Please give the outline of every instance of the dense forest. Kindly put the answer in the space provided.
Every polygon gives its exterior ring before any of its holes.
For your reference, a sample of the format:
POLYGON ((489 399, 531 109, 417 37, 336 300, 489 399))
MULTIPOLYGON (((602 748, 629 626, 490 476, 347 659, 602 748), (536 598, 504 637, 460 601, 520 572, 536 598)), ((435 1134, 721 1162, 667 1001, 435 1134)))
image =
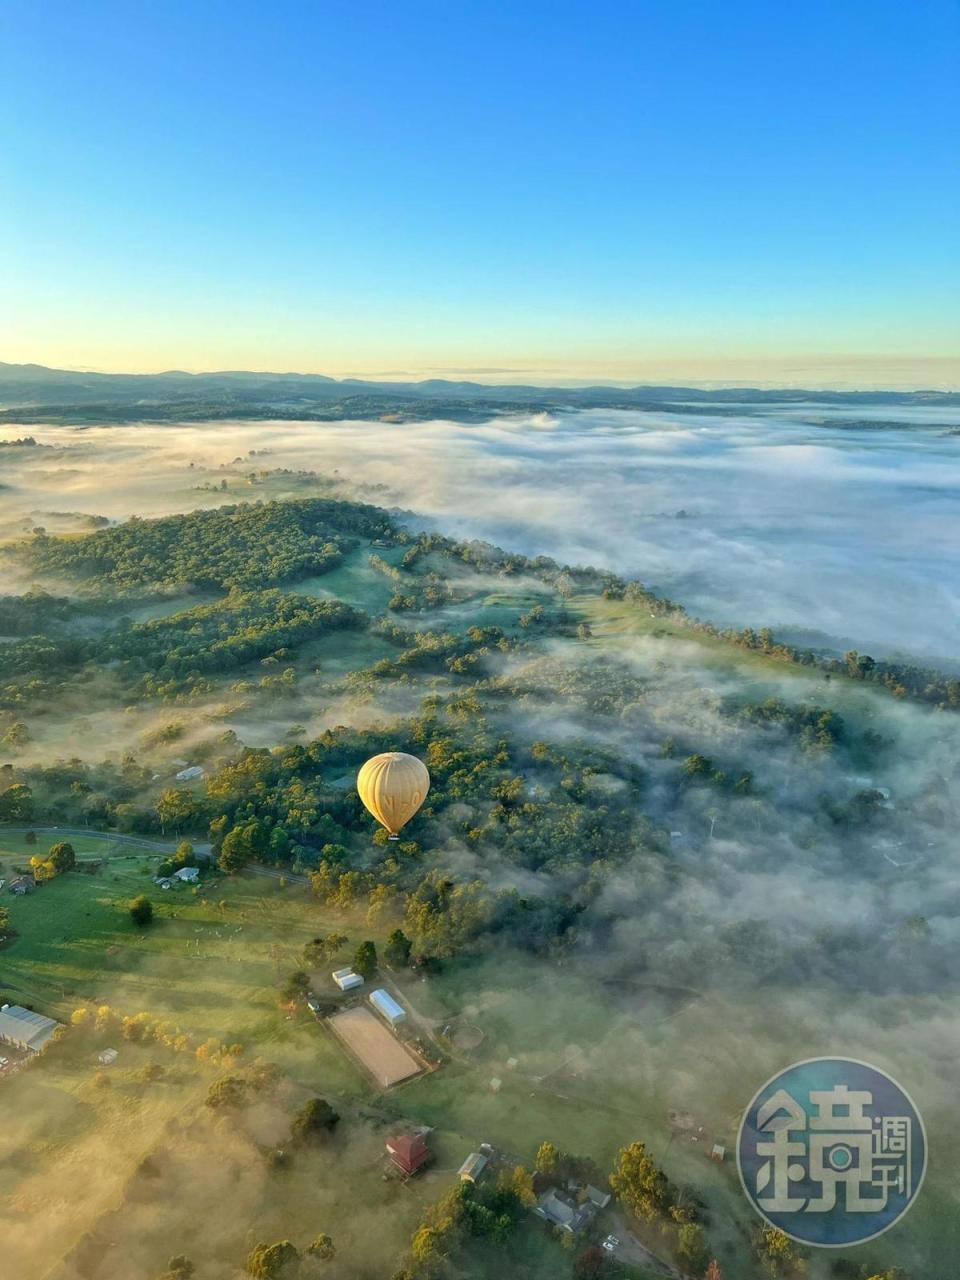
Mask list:
POLYGON ((64 574, 83 579, 100 589, 124 590, 146 586, 191 587, 200 590, 252 589, 286 582, 327 571, 339 562, 342 547, 335 539, 359 536, 394 540, 398 528, 385 511, 361 504, 317 500, 241 505, 147 521, 136 519, 81 539, 68 540, 36 534, 25 556, 36 573, 64 574))
MULTIPOLYGON (((31 586, 0 601, 0 822, 28 851, 12 865, 46 883, 105 872, 75 857, 68 838, 33 852, 50 827, 158 842, 169 852, 144 870, 166 877, 196 865, 205 882, 291 884, 324 919, 363 921, 354 960, 373 974, 382 960, 398 981, 454 981, 489 963, 526 975, 594 976, 613 1020, 644 990, 668 1001, 737 1000, 761 986, 770 999, 813 989, 821 1000, 927 998, 950 990, 954 956, 934 869, 958 817, 941 775, 949 767, 960 701, 956 679, 851 651, 842 657, 781 644, 769 630, 725 630, 699 621, 637 580, 411 528, 409 520, 371 505, 322 497, 267 501, 122 523, 66 537, 37 532, 6 548, 7 563, 31 586), (423 807, 394 844, 370 820, 355 789, 360 764, 382 750, 410 751, 426 763, 432 783, 423 807), (805 906, 789 916, 770 908, 782 899, 805 906), (855 912, 834 909, 837 897, 859 904, 855 912)), ((396 1280, 445 1275, 489 1251, 523 1249, 529 1204, 561 1167, 610 1185, 681 1266, 706 1265, 719 1224, 688 1190, 675 1188, 638 1142, 621 1148, 612 1172, 544 1144, 534 1163, 509 1163, 482 1188, 443 1195, 414 1231, 396 1280)), ((801 1276, 806 1262, 783 1236, 737 1227, 739 1247, 759 1275, 801 1276)), ((250 1086, 236 1051, 216 1048, 233 1073, 210 1085, 210 1096, 231 1115, 250 1086)), ((345 931, 298 940, 310 969, 343 951, 345 931)), ((151 930, 159 907, 149 882, 124 908, 136 929, 151 930)), ((307 975, 270 966, 283 1009, 301 999, 307 975)), ((124 1036, 148 1036, 147 1014, 94 1015, 124 1036)), ((290 1241, 256 1245, 249 1258, 298 1254, 290 1241)), ((595 1241, 570 1260, 578 1276, 596 1263, 595 1241)), ((197 910, 228 911, 194 888, 197 910)))
MULTIPOLYGON (((768 631, 723 632, 698 622, 636 582, 433 534, 416 536, 375 506, 329 500, 299 500, 223 508, 156 520, 136 520, 78 538, 32 537, 18 553, 33 569, 110 590, 151 593, 177 586, 227 592, 220 599, 140 623, 123 618, 87 636, 70 625, 87 605, 34 592, 27 598, 20 629, 38 631, 0 646, 0 686, 8 716, 5 806, 21 815, 206 839, 227 867, 263 860, 311 873, 317 892, 330 901, 380 903, 409 932, 415 956, 437 961, 499 933, 544 955, 579 944, 618 915, 605 901, 606 887, 629 865, 632 882, 664 905, 683 895, 685 882, 714 874, 670 835, 674 825, 748 825, 769 842, 785 822, 810 859, 829 865, 839 841, 848 845, 847 863, 867 873, 869 843, 893 837, 908 821, 869 780, 850 786, 846 778, 888 768, 896 742, 857 712, 831 704, 832 680, 848 691, 863 683, 949 708, 958 705, 959 682, 849 654, 842 662, 778 644, 768 631), (420 711, 375 729, 329 728, 309 741, 251 749, 222 727, 193 752, 208 769, 203 787, 156 786, 154 751, 185 736, 183 727, 151 733, 142 752, 118 763, 30 765, 31 712, 98 673, 108 674, 121 696, 179 704, 226 697, 210 727, 260 698, 265 708, 316 693, 375 700, 391 689, 410 689, 420 711), (671 728, 662 684, 671 678, 662 661, 645 670, 614 648, 597 648, 577 602, 625 603, 656 627, 721 642, 734 665, 740 651, 774 661, 773 669, 820 671, 820 698, 729 694, 716 706, 718 729, 671 728), (434 780, 428 803, 397 852, 372 842, 350 779, 364 758, 388 746, 424 757, 434 780), (280 589, 280 585, 339 565, 348 546, 393 592, 379 617, 339 600, 320 600, 280 589), (550 890, 531 894, 470 879, 460 885, 438 869, 438 854, 452 842, 475 852, 507 882, 519 872, 545 878, 550 890), (339 630, 365 634, 384 654, 328 683, 305 649, 339 630), (476 623, 477 583, 499 583, 515 603, 506 625, 476 623), (776 772, 790 762, 802 784, 784 788, 776 772), (574 734, 539 729, 568 717, 574 734), (454 609, 460 622, 417 622, 454 609)), ((775 946, 756 922, 706 930, 681 960, 669 940, 669 914, 663 914, 664 936, 648 935, 644 963, 657 969, 662 955, 688 981, 707 963, 716 975, 739 964, 744 936, 767 948, 765 963, 784 977, 815 962, 831 973, 842 956, 872 986, 881 980, 869 958, 896 938, 897 920, 867 945, 861 930, 836 931, 813 962, 803 940, 775 946)), ((947 962, 932 937, 922 945, 926 976, 947 962)), ((933 803, 924 820, 944 821, 933 803)))

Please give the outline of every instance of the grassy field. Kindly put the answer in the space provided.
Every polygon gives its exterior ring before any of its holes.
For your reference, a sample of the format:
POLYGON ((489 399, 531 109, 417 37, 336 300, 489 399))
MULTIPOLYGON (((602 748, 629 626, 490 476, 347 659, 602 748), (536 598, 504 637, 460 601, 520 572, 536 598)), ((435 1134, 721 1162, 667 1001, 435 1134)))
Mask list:
MULTIPOLYGON (((303 1238, 305 1222, 336 1235, 344 1252, 344 1276, 384 1277, 426 1206, 442 1194, 466 1153, 485 1140, 527 1163, 545 1138, 610 1168, 620 1146, 643 1139, 676 1183, 694 1187, 710 1208, 712 1240, 732 1280, 751 1274, 736 1265, 749 1219, 731 1161, 719 1167, 708 1160, 708 1138, 730 1145, 751 1084, 785 1062, 834 1047, 809 1044, 805 1028, 785 1022, 758 994, 729 1008, 693 996, 671 1003, 659 991, 627 1001, 581 970, 497 955, 450 964, 437 977, 396 979, 407 1002, 441 1029, 453 1019, 480 1029, 483 1042, 432 1072, 383 1095, 305 1011, 288 1012, 278 1001, 279 983, 300 964, 301 945, 314 934, 336 930, 351 937, 344 960, 362 937, 383 938, 360 918, 323 908, 302 887, 252 875, 222 880, 196 895, 186 888, 164 893, 151 884, 155 856, 93 837, 70 837, 81 857, 107 857, 99 874, 69 873, 24 899, 5 896, 18 937, 0 950, 1 997, 66 1020, 79 1005, 107 1003, 121 1014, 146 1013, 172 1022, 199 1043, 211 1036, 283 1069, 286 1101, 256 1109, 240 1132, 208 1115, 201 1102, 217 1070, 183 1054, 169 1061, 165 1082, 147 1087, 137 1073, 159 1051, 123 1042, 110 1090, 97 1090, 95 1049, 74 1032, 51 1060, 0 1082, 9 1122, 0 1132, 0 1228, 15 1260, 34 1257, 37 1214, 50 1214, 43 1259, 51 1267, 98 1221, 140 1260, 126 1272, 98 1271, 94 1280, 151 1280, 167 1238, 156 1222, 126 1210, 130 1177, 143 1156, 160 1148, 177 1153, 155 1189, 174 1221, 181 1182, 196 1179, 202 1205, 222 1176, 207 1167, 212 1149, 221 1150, 245 1190, 249 1221, 203 1234, 190 1219, 182 1224, 183 1248, 198 1260, 237 1259, 255 1238, 303 1238), (260 1169, 258 1147, 281 1139, 294 1101, 311 1093, 329 1097, 346 1118, 335 1150, 299 1162, 280 1190, 260 1169), (381 1144, 400 1119, 434 1126, 435 1165, 428 1176, 402 1192, 380 1180, 381 1144), (146 890, 157 906, 153 927, 138 931, 125 910, 130 898, 146 890), (700 1143, 672 1132, 669 1110, 687 1110, 706 1131, 700 1143), (64 1177, 99 1160, 105 1172, 99 1183, 65 1189, 64 1177)), ((922 1095, 937 1159, 922 1200, 899 1232, 920 1239, 932 1230, 943 1236, 952 1159, 937 1147, 936 1116, 922 1095)), ((550 1249, 523 1232, 515 1275, 548 1280, 550 1249)), ((14 833, 0 834, 0 865, 25 864, 32 850, 14 833)), ((848 1047, 854 1055, 883 1062, 880 1032, 874 1041, 848 1047)), ((862 1252, 863 1261, 884 1262, 884 1241, 862 1252)), ((330 990, 329 975, 315 975, 317 989, 330 990)), ((35 851, 44 852, 55 837, 43 835, 35 851)), ((41 1277, 24 1264, 18 1275, 41 1277)))
MULTIPOLYGON (((65 1020, 78 1005, 107 1002, 126 1015, 141 1011, 176 1022, 188 1034, 257 1045, 258 1052, 309 1078, 323 1074, 325 1087, 349 1091, 354 1076, 310 1026, 291 1021, 278 1005, 277 992, 281 979, 299 966, 301 945, 318 930, 338 922, 322 919, 317 905, 303 887, 279 888, 276 880, 253 877, 217 882, 209 899, 186 888, 164 892, 154 887, 150 874, 156 858, 106 842, 70 837, 80 856, 108 853, 108 861, 97 875, 69 873, 24 898, 7 898, 17 939, 1 953, 5 998, 34 1004, 51 1015, 65 1020), (129 899, 145 891, 155 904, 156 924, 145 931, 135 927, 126 909, 129 899)), ((0 842, 0 861, 8 862, 10 838, 0 842)))
MULTIPOLYGON (((742 1000, 691 999, 670 1010, 658 999, 625 1003, 584 973, 531 962, 509 966, 501 954, 450 967, 428 983, 402 983, 417 1008, 441 1020, 460 1018, 485 1033, 482 1043, 434 1076, 410 1082, 396 1097, 407 1114, 485 1140, 529 1163, 544 1137, 570 1151, 592 1156, 604 1171, 611 1168, 619 1147, 643 1140, 677 1186, 690 1188, 708 1206, 710 1239, 730 1280, 749 1280, 747 1233, 755 1221, 744 1200, 732 1156, 739 1119, 757 1083, 787 1062, 837 1050, 833 1037, 811 1042, 808 1027, 792 1021, 758 990, 742 1000), (669 1112, 686 1112, 693 1120, 692 1130, 673 1129, 669 1112), (713 1141, 723 1143, 730 1155, 720 1166, 708 1158, 713 1141)), ((919 1204, 891 1236, 848 1253, 851 1259, 880 1271, 894 1260, 908 1261, 914 1249, 933 1237, 954 1243, 959 1231, 949 1207, 955 1195, 955 1158, 937 1132, 950 1126, 936 1124, 937 1093, 919 1095, 932 1141, 931 1173, 919 1204)), ((896 1025, 898 1010, 877 1004, 875 1034, 838 1025, 847 1054, 884 1065, 884 1019, 896 1025)), ((923 1058, 900 1064, 909 1077, 924 1079, 923 1058)), ((664 1242, 639 1230, 649 1246, 663 1255, 664 1242)))
POLYGON ((717 637, 695 631, 682 623, 650 614, 646 609, 586 594, 570 601, 567 606, 590 625, 593 637, 580 643, 595 651, 614 649, 629 657, 631 639, 642 641, 646 658, 662 657, 719 677, 726 677, 730 693, 739 703, 760 702, 771 696, 816 702, 851 716, 855 722, 872 723, 880 718, 891 720, 930 714, 929 709, 895 699, 881 686, 850 679, 842 673, 827 673, 783 658, 739 647, 717 637))
MULTIPOLYGON (((182 1250, 212 1266, 238 1260, 256 1239, 292 1238, 303 1245, 320 1229, 334 1234, 347 1277, 388 1276, 426 1206, 445 1192, 466 1153, 487 1137, 510 1146, 518 1132, 509 1119, 515 1107, 528 1115, 519 1156, 529 1160, 540 1137, 554 1131, 549 1104, 532 1110, 508 1091, 501 1101, 479 1087, 475 1069, 454 1063, 383 1096, 306 1012, 289 1013, 277 1003, 278 981, 298 965, 301 943, 320 930, 370 933, 364 924, 326 915, 304 889, 255 876, 218 882, 208 898, 186 889, 162 893, 144 871, 155 859, 93 838, 79 837, 72 841, 81 855, 110 857, 99 874, 69 873, 25 898, 8 898, 17 938, 0 952, 4 1000, 29 1004, 64 1021, 78 1005, 107 1003, 122 1015, 143 1011, 176 1024, 198 1042, 211 1037, 247 1046, 248 1054, 280 1065, 290 1099, 256 1109, 240 1128, 209 1115, 201 1102, 218 1069, 185 1055, 114 1039, 121 1053, 107 1088, 97 1087, 96 1043, 76 1031, 42 1063, 0 1083, 5 1104, 21 1118, 0 1135, 0 1224, 19 1277, 61 1275, 57 1263, 87 1230, 110 1240, 126 1270, 113 1270, 109 1258, 95 1274, 115 1280, 148 1280, 170 1252, 182 1250), (332 1147, 297 1160, 278 1186, 258 1166, 251 1145, 276 1140, 288 1125, 292 1099, 317 1093, 330 1098, 346 1117, 332 1147), (380 1177, 383 1141, 399 1117, 432 1125, 433 1168, 403 1191, 380 1177), (156 904, 157 920, 148 930, 136 929, 125 910, 130 898, 146 889, 156 904), (136 1168, 147 1155, 162 1166, 149 1192, 155 1208, 149 1215, 140 1208, 136 1168), (225 1221, 214 1197, 228 1193, 249 1204, 249 1218, 225 1221), (144 1083, 140 1069, 160 1059, 168 1071, 160 1083, 144 1083), (101 1177, 74 1191, 71 1181, 93 1163, 101 1168, 101 1177), (38 1250, 34 1226, 41 1211, 50 1218, 43 1248, 38 1250), (196 1184, 192 1215, 183 1216, 183 1183, 196 1184), (223 1168, 232 1168, 241 1190, 226 1192, 223 1168)), ((516 1276, 544 1280, 555 1275, 560 1248, 533 1225, 520 1229, 509 1250, 516 1276)), ((27 861, 22 836, 0 836, 0 862, 27 861)), ((593 1126, 584 1115, 572 1146, 591 1147, 593 1126)), ((466 1275, 488 1275, 490 1258, 476 1254, 466 1275)))
MULTIPOLYGON (((387 1275, 428 1202, 438 1197, 474 1141, 442 1126, 433 1139, 436 1171, 401 1193, 379 1177, 384 1140, 402 1107, 380 1093, 305 1011, 287 1012, 278 1002, 278 982, 299 965, 303 941, 332 928, 360 937, 341 916, 327 918, 305 889, 258 876, 219 882, 209 900, 186 889, 162 893, 142 870, 153 860, 133 852, 116 854, 97 875, 70 873, 23 899, 8 897, 17 938, 0 951, 0 979, 4 1001, 29 1004, 64 1021, 79 1005, 107 1003, 120 1014, 145 1013, 169 1020, 199 1043, 209 1037, 246 1046, 245 1059, 261 1058, 279 1065, 291 1098, 318 1094, 330 1098, 345 1117, 337 1155, 298 1160, 280 1195, 261 1182, 249 1194, 249 1218, 224 1223, 209 1240, 186 1221, 182 1231, 195 1259, 232 1256, 235 1262, 250 1247, 246 1236, 308 1240, 307 1229, 332 1231, 354 1276, 387 1275), (125 909, 130 897, 147 890, 156 904, 157 920, 148 930, 137 930, 125 909)), ((0 1133, 0 1228, 19 1277, 38 1277, 126 1196, 127 1181, 144 1155, 167 1146, 175 1130, 178 1174, 170 1173, 168 1223, 183 1215, 182 1179, 206 1181, 211 1148, 223 1139, 200 1104, 218 1068, 198 1063, 192 1053, 175 1055, 115 1039, 121 1054, 105 1091, 96 1087, 96 1046, 74 1031, 49 1059, 0 1083, 5 1112, 21 1118, 0 1133), (102 1176, 76 1193, 63 1190, 64 1178, 93 1161, 102 1176), (165 1081, 149 1086, 139 1081, 139 1068, 157 1057, 168 1064, 165 1081), (55 1204, 42 1250, 36 1246, 36 1214, 55 1204), (190 1141, 180 1141, 184 1124, 194 1127, 190 1141)), ((111 1217, 109 1235, 126 1238, 138 1261, 117 1278, 151 1277, 174 1248, 158 1222, 141 1224, 136 1242, 126 1213, 111 1217)), ((250 1183, 250 1142, 276 1141, 289 1126, 289 1105, 253 1115, 249 1134, 226 1134, 224 1159, 236 1166, 236 1176, 250 1183)), ((22 837, 0 836, 0 862, 27 861, 22 837)), ((89 837, 72 841, 82 856, 107 853, 112 847, 89 837)))
MULTIPOLYGON (((695 631, 689 626, 664 616, 654 615, 642 607, 615 600, 606 600, 598 595, 582 595, 570 601, 570 607, 588 622, 594 634, 593 645, 636 636, 662 641, 671 645, 689 646, 689 658, 708 668, 712 667, 722 670, 737 669, 740 673, 805 679, 823 682, 823 675, 813 674, 787 659, 737 647, 718 637, 695 631)), ((831 682, 844 683, 843 678, 833 677, 831 682)))
POLYGON ((557 599, 552 589, 526 580, 512 589, 490 592, 490 581, 456 560, 435 553, 418 561, 416 567, 396 581, 379 572, 368 563, 371 553, 397 567, 406 548, 379 547, 364 542, 345 556, 343 562, 331 572, 293 584, 292 590, 322 598, 339 599, 376 616, 383 614, 394 591, 415 588, 429 570, 436 570, 457 593, 469 593, 469 598, 420 612, 395 615, 397 623, 415 630, 428 628, 463 631, 472 626, 498 625, 507 630, 515 630, 520 615, 537 604, 548 605, 557 599))
POLYGON ((290 588, 297 592, 326 599, 338 599, 376 616, 384 612, 398 585, 394 580, 370 566, 369 558, 374 553, 389 564, 396 565, 404 553, 404 547, 376 547, 364 540, 360 545, 347 553, 340 564, 329 572, 297 582, 290 588))
POLYGON ((312 1091, 288 1084, 241 1115, 219 1115, 202 1106, 208 1087, 220 1071, 183 1056, 121 1042, 119 1062, 98 1076, 94 1045, 75 1034, 38 1068, 0 1082, 5 1120, 0 1142, 0 1227, 4 1242, 2 1274, 25 1280, 76 1275, 59 1261, 87 1237, 98 1261, 87 1274, 101 1280, 153 1280, 173 1252, 187 1252, 203 1276, 236 1278, 242 1260, 255 1241, 291 1238, 302 1248, 321 1230, 334 1235, 344 1276, 378 1278, 389 1275, 426 1207, 446 1189, 459 1149, 441 1136, 433 1141, 441 1166, 405 1190, 381 1177, 384 1138, 393 1128, 388 1117, 334 1100, 342 1118, 335 1135, 318 1149, 297 1152, 281 1171, 272 1172, 260 1153, 286 1140, 293 1110, 312 1091), (148 1063, 165 1065, 166 1073, 159 1081, 145 1082, 141 1071, 148 1063))

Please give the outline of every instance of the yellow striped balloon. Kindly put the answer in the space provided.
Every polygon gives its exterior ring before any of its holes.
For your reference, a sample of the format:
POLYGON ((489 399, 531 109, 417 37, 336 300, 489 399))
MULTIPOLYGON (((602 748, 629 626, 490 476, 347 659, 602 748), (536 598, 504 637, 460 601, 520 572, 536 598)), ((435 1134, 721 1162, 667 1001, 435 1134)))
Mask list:
POLYGON ((417 812, 423 804, 430 786, 429 772, 423 762, 410 754, 399 752, 387 752, 371 758, 360 769, 357 780, 358 793, 366 808, 389 833, 391 839, 397 839, 399 831, 417 812))

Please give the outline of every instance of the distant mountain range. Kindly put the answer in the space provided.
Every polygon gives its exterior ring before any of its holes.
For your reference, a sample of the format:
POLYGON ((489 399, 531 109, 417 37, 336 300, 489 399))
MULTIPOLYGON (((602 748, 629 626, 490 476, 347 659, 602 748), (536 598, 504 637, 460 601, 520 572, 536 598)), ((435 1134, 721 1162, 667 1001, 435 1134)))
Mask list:
POLYGON ((478 420, 491 413, 592 408, 637 408, 695 412, 709 405, 712 412, 733 413, 748 405, 861 405, 960 405, 960 393, 937 391, 808 391, 801 389, 735 388, 710 389, 675 386, 594 386, 562 388, 515 384, 496 385, 435 379, 412 383, 332 378, 316 374, 228 371, 193 374, 175 370, 156 374, 125 374, 82 372, 0 362, 0 422, 119 422, 281 417, 308 420, 330 420, 344 417, 373 418, 397 416, 404 419, 444 416, 460 420, 478 420))

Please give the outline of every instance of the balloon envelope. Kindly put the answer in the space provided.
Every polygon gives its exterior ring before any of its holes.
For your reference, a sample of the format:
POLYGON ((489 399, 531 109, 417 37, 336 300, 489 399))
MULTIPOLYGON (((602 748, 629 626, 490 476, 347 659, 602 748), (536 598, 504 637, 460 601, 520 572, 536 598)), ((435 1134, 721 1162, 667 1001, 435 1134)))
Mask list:
POLYGON ((360 769, 357 780, 357 788, 361 799, 368 810, 394 838, 401 829, 419 810, 429 790, 430 780, 427 768, 418 758, 406 753, 388 752, 369 759, 360 769))

